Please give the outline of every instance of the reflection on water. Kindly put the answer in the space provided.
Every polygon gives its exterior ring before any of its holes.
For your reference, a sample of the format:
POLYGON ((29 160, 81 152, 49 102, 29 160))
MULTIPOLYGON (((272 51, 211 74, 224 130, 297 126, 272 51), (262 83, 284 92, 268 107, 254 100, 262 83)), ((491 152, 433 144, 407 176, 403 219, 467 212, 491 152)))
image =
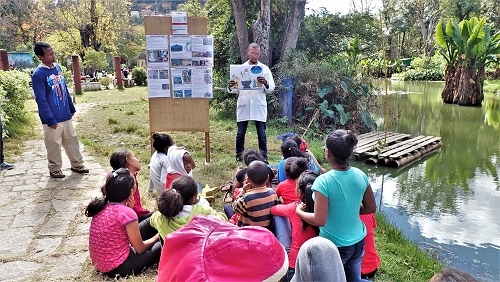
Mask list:
MULTIPOLYGON (((500 165, 500 97, 486 94, 483 107, 463 107, 442 104, 440 94, 445 84, 437 82, 391 82, 389 101, 390 115, 389 130, 401 133, 441 136, 443 145, 440 151, 400 170, 396 170, 356 164, 368 174, 371 179, 380 207, 408 237, 417 242, 421 247, 438 252, 444 261, 463 269, 485 280, 500 281, 500 224, 497 207, 500 207, 500 183, 499 179, 500 165)), ((378 120, 382 124, 382 111, 378 120)))

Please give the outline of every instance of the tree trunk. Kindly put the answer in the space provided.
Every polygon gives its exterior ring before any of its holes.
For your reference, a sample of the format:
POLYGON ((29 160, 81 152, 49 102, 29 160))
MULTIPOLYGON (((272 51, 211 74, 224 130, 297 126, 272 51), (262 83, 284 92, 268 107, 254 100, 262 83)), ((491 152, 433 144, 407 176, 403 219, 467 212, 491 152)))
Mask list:
POLYGON ((455 76, 456 68, 453 66, 447 66, 446 70, 445 71, 445 86, 442 92, 442 99, 444 103, 451 104, 453 103, 453 94, 454 90, 456 87, 456 82, 457 80, 455 76))
POLYGON ((300 26, 305 14, 305 10, 306 0, 294 0, 290 11, 289 16, 286 20, 287 25, 285 29, 283 43, 281 51, 281 59, 282 61, 287 50, 291 49, 295 49, 298 37, 300 26))
POLYGON ((100 45, 97 39, 96 32, 98 24, 98 19, 96 9, 96 0, 91 0, 90 3, 90 10, 91 32, 90 34, 91 44, 94 49, 94 50, 99 51, 100 47, 100 45))
POLYGON ((245 12, 244 7, 243 0, 231 0, 232 4, 236 27, 238 38, 239 47, 241 59, 242 62, 246 61, 246 50, 249 44, 248 37, 248 30, 245 19, 245 12))
POLYGON ((271 47, 271 28, 270 24, 271 20, 271 0, 261 0, 261 9, 259 14, 252 26, 253 32, 254 41, 260 45, 261 49, 261 55, 259 60, 266 65, 271 67, 272 58, 271 47))
POLYGON ((454 90, 452 103, 465 106, 480 106, 484 97, 482 89, 484 81, 484 68, 480 69, 477 74, 474 70, 472 66, 468 65, 464 66, 462 65, 458 65, 455 72, 454 78, 456 81, 456 87, 454 90))

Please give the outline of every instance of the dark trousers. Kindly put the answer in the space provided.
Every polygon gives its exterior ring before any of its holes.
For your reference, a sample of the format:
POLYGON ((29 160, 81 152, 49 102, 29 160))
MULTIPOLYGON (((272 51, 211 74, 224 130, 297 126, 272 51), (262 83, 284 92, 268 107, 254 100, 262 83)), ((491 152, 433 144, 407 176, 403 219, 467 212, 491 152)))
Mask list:
MULTIPOLYGON (((248 124, 248 121, 242 121, 237 123, 236 148, 236 156, 240 158, 244 149, 245 141, 245 137, 248 124)), ((258 143, 259 149, 266 160, 267 160, 267 147, 266 126, 266 122, 256 121, 255 122, 258 138, 258 143)))
MULTIPOLYGON (((129 256, 121 265, 114 269, 108 272, 103 273, 109 277, 114 278, 117 276, 124 277, 129 275, 138 274, 154 264, 159 262, 160 257, 161 253, 161 244, 159 239, 151 248, 140 254, 139 255, 131 245, 130 250, 129 256)), ((151 218, 147 218, 139 223, 139 227, 143 240, 149 239, 158 232, 152 232, 152 228, 149 223, 150 219, 151 218), (145 234, 153 234, 149 237, 145 234)))
POLYGON ((2 135, 3 137, 2 133, 3 135, 2 122, 0 118, 0 163, 3 163, 4 162, 3 145, 3 140, 2 135))

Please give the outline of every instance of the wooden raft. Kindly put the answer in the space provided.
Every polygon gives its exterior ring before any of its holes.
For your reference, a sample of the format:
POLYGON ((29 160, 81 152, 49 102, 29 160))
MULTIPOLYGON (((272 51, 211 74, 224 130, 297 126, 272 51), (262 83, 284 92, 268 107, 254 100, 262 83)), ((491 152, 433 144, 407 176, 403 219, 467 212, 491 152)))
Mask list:
POLYGON ((361 161, 366 160, 365 163, 370 164, 393 167, 396 168, 403 166, 436 150, 442 146, 441 137, 426 136, 421 135, 414 137, 408 134, 395 133, 391 132, 387 132, 387 144, 384 148, 384 132, 371 132, 358 136, 358 144, 354 151, 354 158, 361 161))

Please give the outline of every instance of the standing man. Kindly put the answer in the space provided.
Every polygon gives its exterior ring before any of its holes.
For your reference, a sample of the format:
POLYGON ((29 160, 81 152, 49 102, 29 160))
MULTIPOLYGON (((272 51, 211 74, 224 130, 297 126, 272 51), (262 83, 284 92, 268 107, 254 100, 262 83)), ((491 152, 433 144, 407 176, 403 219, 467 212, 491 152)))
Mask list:
POLYGON ((249 120, 255 121, 258 138, 259 148, 267 163, 267 146, 266 131, 267 109, 266 93, 270 93, 274 91, 275 85, 272 74, 269 68, 258 60, 260 57, 260 46, 256 43, 250 43, 246 51, 248 59, 243 65, 257 65, 263 68, 263 76, 258 76, 256 80, 264 86, 259 90, 243 90, 233 89, 236 85, 236 81, 232 80, 228 80, 228 93, 238 93, 237 108, 237 121, 236 150, 236 161, 241 162, 242 160, 241 155, 244 149, 245 136, 249 120))
POLYGON ((45 144, 47 151, 48 166, 51 178, 64 178, 65 176, 61 169, 62 165, 61 146, 63 147, 71 163, 71 170, 80 173, 88 173, 90 170, 83 165, 83 159, 79 147, 77 136, 72 123, 72 117, 76 111, 72 100, 69 94, 63 73, 59 65, 55 63, 55 53, 49 44, 44 42, 37 42, 34 47, 34 51, 37 56, 42 62, 40 66, 33 72, 32 81, 40 118, 43 125, 45 144))
POLYGON ((0 170, 9 170, 14 168, 14 165, 4 162, 3 145, 3 135, 2 122, 0 118, 0 170))

